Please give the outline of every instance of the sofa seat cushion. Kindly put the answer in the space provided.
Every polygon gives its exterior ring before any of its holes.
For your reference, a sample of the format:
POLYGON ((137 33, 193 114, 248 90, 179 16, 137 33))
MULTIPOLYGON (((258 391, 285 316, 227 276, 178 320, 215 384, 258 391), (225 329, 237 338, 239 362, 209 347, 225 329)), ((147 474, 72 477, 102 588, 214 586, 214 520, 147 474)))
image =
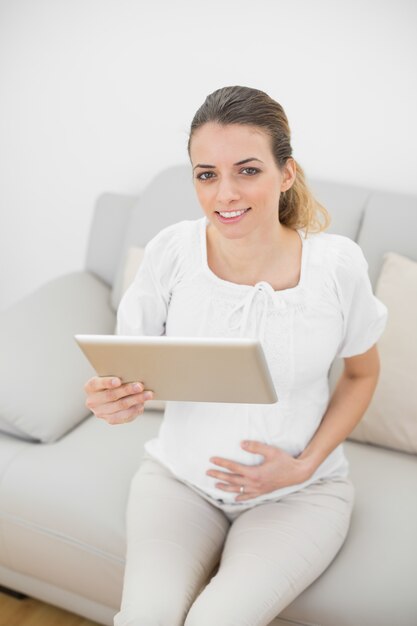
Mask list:
MULTIPOLYGON (((356 499, 349 533, 345 543, 330 567, 283 612, 280 617, 304 625, 316 624, 322 626, 408 626, 416 623, 417 607, 416 583, 417 577, 417 457, 412 455, 355 442, 347 441, 344 447, 350 463, 350 475, 356 490, 356 499)), ((278 626, 281 622, 274 620, 273 625, 278 626)))
MULTIPOLYGON (((52 444, 19 443, 2 466, 0 478, 0 534, 5 540, 0 546, 0 564, 117 610, 121 600, 125 551, 125 514, 130 481, 141 462, 144 442, 156 436, 161 420, 158 412, 145 412, 144 416, 126 425, 113 427, 93 417, 87 419, 64 438, 52 444)), ((356 501, 348 538, 329 568, 272 622, 273 626, 288 624, 331 626, 411 626, 417 612, 415 585, 417 578, 416 539, 417 515, 417 456, 348 441, 345 446, 356 491, 356 501)), ((0 437, 0 458, 10 445, 10 438, 4 435, 0 437)))
POLYGON ((5 458, 8 451, 8 462, 1 463, 0 488, 0 536, 4 540, 0 545, 0 564, 26 575, 115 608, 120 604, 125 552, 125 514, 130 480, 141 462, 144 442, 156 436, 160 422, 160 414, 152 412, 128 424, 112 426, 92 416, 57 442, 49 444, 15 442, 8 435, 0 435, 0 459, 5 458))

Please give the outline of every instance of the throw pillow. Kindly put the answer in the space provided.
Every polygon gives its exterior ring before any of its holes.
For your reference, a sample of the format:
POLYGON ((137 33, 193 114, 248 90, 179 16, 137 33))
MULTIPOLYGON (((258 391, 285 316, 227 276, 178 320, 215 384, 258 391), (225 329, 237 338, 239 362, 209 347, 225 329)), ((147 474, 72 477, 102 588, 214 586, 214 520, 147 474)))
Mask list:
POLYGON ((379 445, 411 453, 417 453, 417 406, 416 383, 417 359, 417 262, 393 252, 385 253, 384 261, 375 291, 376 295, 388 308, 388 319, 385 331, 378 342, 381 367, 379 380, 372 400, 363 418, 351 434, 350 439, 379 445))
POLYGON ((122 284, 122 296, 133 281, 136 275, 144 256, 144 248, 138 247, 130 247, 127 253, 125 264, 123 269, 122 284))
POLYGON ((130 247, 125 254, 124 258, 120 264, 115 277, 112 289, 111 298, 111 302, 116 313, 122 297, 127 288, 133 280, 136 273, 143 258, 144 252, 144 248, 138 247, 130 247))
POLYGON ((74 334, 110 334, 114 331, 115 316, 109 304, 110 290, 103 282, 90 273, 81 271, 62 276, 47 283, 0 314, 0 341, 2 358, 0 358, 0 428, 8 433, 27 439, 50 443, 60 438, 90 414, 85 404, 84 384, 95 373, 74 339, 74 334))

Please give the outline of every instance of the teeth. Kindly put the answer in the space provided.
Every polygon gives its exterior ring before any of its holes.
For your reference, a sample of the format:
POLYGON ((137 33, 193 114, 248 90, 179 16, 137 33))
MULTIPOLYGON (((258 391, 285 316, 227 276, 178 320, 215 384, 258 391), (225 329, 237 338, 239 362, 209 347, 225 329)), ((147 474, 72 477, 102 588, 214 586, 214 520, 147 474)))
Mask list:
POLYGON ((220 215, 225 218, 230 218, 239 216, 243 214, 246 210, 245 208, 245 210, 228 212, 225 213, 219 212, 220 215))

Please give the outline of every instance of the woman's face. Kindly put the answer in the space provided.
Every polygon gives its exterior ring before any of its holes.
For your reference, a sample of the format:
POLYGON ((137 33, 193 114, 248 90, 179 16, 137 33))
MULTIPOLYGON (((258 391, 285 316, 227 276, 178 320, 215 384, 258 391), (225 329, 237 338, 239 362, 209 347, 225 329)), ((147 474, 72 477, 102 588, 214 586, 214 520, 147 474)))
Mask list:
POLYGON ((191 141, 190 150, 194 182, 199 201, 207 218, 220 233, 228 238, 240 238, 257 230, 260 235, 267 234, 279 223, 278 210, 280 193, 291 187, 295 177, 294 161, 290 158, 283 170, 278 169, 271 150, 271 140, 264 130, 255 126, 233 124, 225 125, 210 122, 199 128, 194 134, 191 141))

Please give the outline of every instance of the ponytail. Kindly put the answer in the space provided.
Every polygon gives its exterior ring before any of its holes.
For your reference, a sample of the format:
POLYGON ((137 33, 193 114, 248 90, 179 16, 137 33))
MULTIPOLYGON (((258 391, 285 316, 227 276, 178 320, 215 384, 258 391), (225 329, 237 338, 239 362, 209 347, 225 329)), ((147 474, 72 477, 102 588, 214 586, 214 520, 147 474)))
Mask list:
POLYGON ((301 166, 294 160, 296 167, 296 177, 294 183, 287 191, 281 193, 279 205, 279 220, 283 224, 294 229, 305 229, 305 238, 309 232, 320 232, 326 230, 330 224, 331 218, 326 208, 319 203, 314 197, 306 182, 304 172, 301 166))

